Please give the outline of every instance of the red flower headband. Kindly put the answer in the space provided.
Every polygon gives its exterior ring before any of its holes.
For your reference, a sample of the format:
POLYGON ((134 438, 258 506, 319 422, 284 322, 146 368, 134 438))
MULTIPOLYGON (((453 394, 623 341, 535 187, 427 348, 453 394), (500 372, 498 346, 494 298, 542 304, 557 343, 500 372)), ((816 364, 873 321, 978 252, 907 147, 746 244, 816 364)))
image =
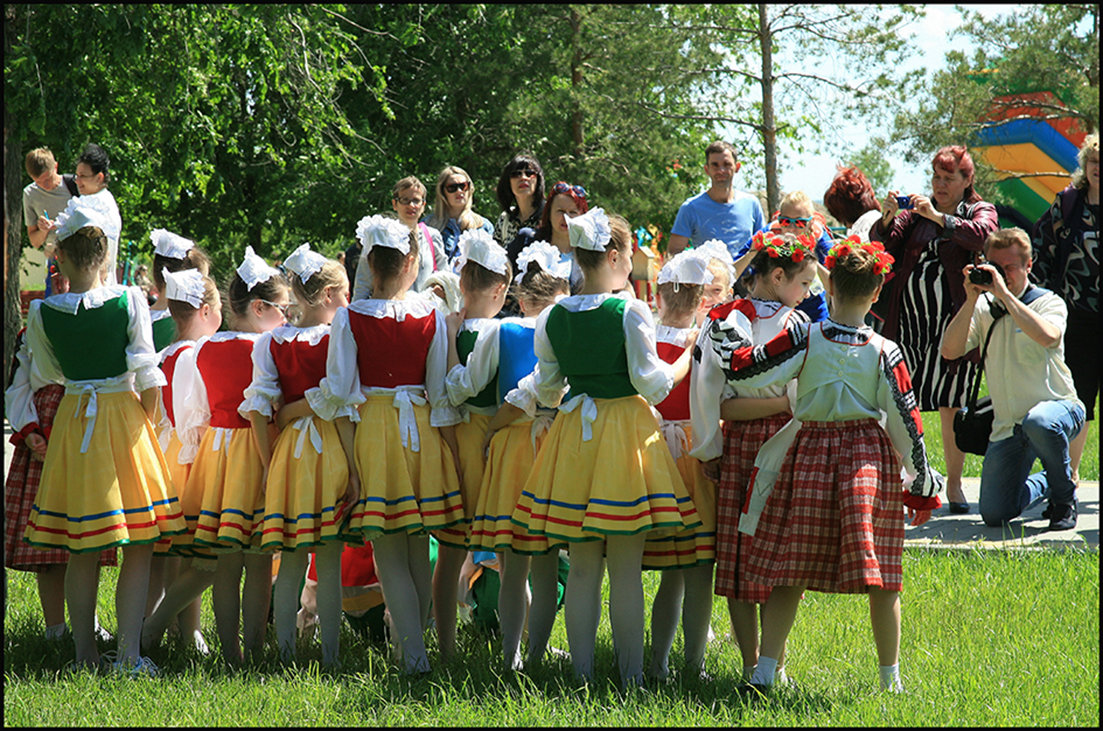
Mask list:
POLYGON ((814 250, 815 244, 811 237, 806 234, 802 234, 790 242, 786 242, 781 236, 768 232, 757 232, 752 239, 752 247, 756 252, 765 250, 771 258, 789 258, 795 263, 800 263, 808 256, 814 257, 814 250))
POLYGON ((828 270, 833 269, 838 259, 861 250, 871 255, 876 259, 873 272, 880 275, 887 274, 891 269, 894 259, 891 255, 887 253, 882 243, 878 242, 862 242, 858 236, 854 235, 835 244, 826 256, 824 264, 828 270))

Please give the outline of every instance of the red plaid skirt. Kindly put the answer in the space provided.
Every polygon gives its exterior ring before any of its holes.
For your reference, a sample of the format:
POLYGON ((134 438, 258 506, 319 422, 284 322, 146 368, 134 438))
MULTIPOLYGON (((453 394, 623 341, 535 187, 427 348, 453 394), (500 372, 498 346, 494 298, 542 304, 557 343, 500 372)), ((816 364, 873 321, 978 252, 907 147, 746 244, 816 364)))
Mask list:
POLYGON ((762 514, 751 547, 747 579, 769 586, 803 586, 813 590, 840 593, 864 593, 871 585, 892 592, 902 588, 902 553, 905 530, 900 464, 884 430, 872 419, 846 422, 805 422, 798 432, 762 514))
POLYGON ((786 413, 749 421, 726 421, 723 426, 724 446, 720 477, 717 487, 717 522, 715 594, 744 602, 765 603, 770 593, 769 587, 748 581, 746 577, 750 545, 756 538, 738 532, 738 524, 757 453, 763 444, 788 422, 791 417, 786 413))
MULTIPOLYGON (((42 549, 23 542, 23 535, 28 523, 41 478, 43 462, 31 458, 31 451, 24 443, 14 448, 5 484, 5 568, 37 572, 55 565, 67 565, 70 553, 63 549, 42 549)), ((34 392, 33 399, 41 427, 46 428, 51 426, 64 393, 64 386, 50 384, 34 392)), ((113 566, 117 565, 115 549, 101 553, 100 566, 113 566)))

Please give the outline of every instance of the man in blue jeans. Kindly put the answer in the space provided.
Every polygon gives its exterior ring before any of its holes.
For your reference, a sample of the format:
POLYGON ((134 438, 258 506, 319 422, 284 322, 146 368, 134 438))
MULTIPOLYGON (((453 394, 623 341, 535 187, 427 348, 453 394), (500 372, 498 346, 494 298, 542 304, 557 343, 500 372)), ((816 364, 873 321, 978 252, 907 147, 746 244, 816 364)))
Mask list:
POLYGON ((1075 527, 1077 517, 1075 491, 1069 457, 1069 443, 1084 425, 1085 407, 1077 397, 1072 378, 1063 358, 1063 340, 1068 310, 1062 298, 1047 290, 1034 289, 1027 280, 1032 264, 1030 237, 1022 229, 1012 228, 993 232, 984 243, 985 264, 965 267, 967 300, 945 329, 940 350, 943 358, 956 358, 982 343, 991 328, 992 334, 986 357, 985 370, 994 413, 992 432, 981 472, 980 513, 988 526, 1002 526, 1044 497, 1048 500, 1049 530, 1066 530, 1075 527), (975 283, 969 274, 976 269, 990 274, 991 283, 975 283), (1042 461, 1043 472, 1029 474, 1036 457, 1042 461))

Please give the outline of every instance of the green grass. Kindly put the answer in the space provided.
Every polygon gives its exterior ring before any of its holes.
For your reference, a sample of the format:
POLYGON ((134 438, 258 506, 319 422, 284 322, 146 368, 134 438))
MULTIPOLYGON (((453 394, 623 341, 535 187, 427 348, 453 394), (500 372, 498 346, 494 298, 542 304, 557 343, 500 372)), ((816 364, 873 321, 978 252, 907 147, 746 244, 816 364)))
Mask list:
MULTIPOLYGON (((922 416, 924 436, 928 457, 933 467, 942 474, 945 474, 945 460, 942 443, 941 422, 938 412, 924 412, 922 416)), ((1099 481, 1100 463, 1099 445, 1100 441, 1098 418, 1086 423, 1088 434, 1084 452, 1080 466, 1080 476, 1081 480, 1099 481)), ((964 477, 980 478, 983 456, 966 454, 963 472, 964 477)), ((1032 471, 1042 470, 1040 461, 1036 461, 1032 471)), ((987 387, 982 383, 981 396, 987 395, 987 387)), ((1098 398, 1095 415, 1099 416, 1098 398)))
MULTIPOLYGON (((717 597, 711 619, 718 638, 709 648, 706 662, 711 682, 680 682, 623 696, 618 691, 607 615, 599 628, 597 663, 599 681, 587 690, 571 682, 568 662, 552 660, 531 676, 502 677, 493 643, 462 628, 459 660, 419 680, 400 678, 378 649, 366 645, 345 626, 342 637, 343 671, 330 674, 318 670, 316 644, 301 647, 304 667, 287 669, 272 661, 244 672, 225 671, 216 660, 167 644, 153 657, 162 667, 161 678, 136 680, 59 671, 72 657, 71 643, 57 648, 42 639, 43 628, 31 574, 9 571, 5 634, 4 725, 157 726, 259 725, 264 726, 504 725, 623 726, 819 726, 1095 726, 1099 719, 1099 552, 932 552, 908 549, 904 556, 902 674, 909 692, 896 698, 877 691, 876 664, 865 597, 807 593, 790 639, 788 668, 801 690, 781 693, 765 703, 747 705, 733 691, 741 661, 727 634, 727 612, 717 597)), ((100 615, 106 627, 114 627, 112 595, 117 569, 104 569, 100 592, 100 615)), ((207 595, 203 626, 209 642, 216 638, 207 595)), ((567 648, 561 614, 552 637, 553 646, 567 648)), ((653 597, 658 575, 646 574, 645 592, 653 597)), ((430 658, 436 660, 435 641, 429 632, 430 658)), ((276 656, 270 631, 268 655, 276 656)), ((680 639, 675 643, 674 660, 680 657, 680 639)))

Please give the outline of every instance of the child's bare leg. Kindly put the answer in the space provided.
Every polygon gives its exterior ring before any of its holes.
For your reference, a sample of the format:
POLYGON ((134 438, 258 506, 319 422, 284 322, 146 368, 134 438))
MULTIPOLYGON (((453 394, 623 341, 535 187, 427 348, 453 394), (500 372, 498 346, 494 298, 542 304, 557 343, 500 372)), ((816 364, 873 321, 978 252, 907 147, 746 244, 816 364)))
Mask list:
POLYGON ((296 647, 296 620, 301 581, 305 573, 310 554, 306 547, 298 550, 282 552, 278 575, 274 589, 274 620, 277 638, 277 643, 281 661, 288 663, 294 659, 296 647))
POLYGON ((704 657, 710 625, 713 591, 713 564, 693 567, 684 570, 685 593, 682 610, 682 618, 684 641, 684 663, 687 673, 698 676, 704 669, 704 657))
POLYGON ((555 550, 545 554, 532 557, 530 565, 532 588, 528 619, 528 635, 526 663, 532 664, 540 661, 545 653, 553 627, 558 606, 558 585, 559 551, 555 550))
POLYGON ((880 668, 880 679, 882 688, 898 691, 902 690, 898 669, 901 628, 899 591, 886 591, 876 587, 869 587, 869 595, 871 622, 880 668))
POLYGON ((339 641, 341 622, 342 597, 341 592, 341 557, 344 545, 336 540, 316 547, 316 568, 318 576, 317 599, 318 616, 321 627, 322 662, 324 666, 335 666, 339 658, 339 641))
POLYGON ((445 662, 451 659, 455 651, 459 575, 466 557, 466 550, 439 543, 436 564, 432 579, 432 610, 435 622, 441 656, 445 662))
POLYGON ((685 585, 684 570, 670 569, 661 572, 660 584, 653 600, 651 616, 651 658, 648 673, 652 678, 666 678, 669 673, 669 655, 677 630, 678 620, 682 610, 685 585))
POLYGON ((769 598, 762 611, 762 639, 758 661, 750 683, 762 685, 772 685, 778 662, 784 650, 787 637, 793 626, 803 591, 803 587, 773 587, 769 598))
POLYGON ((244 648, 251 661, 261 660, 266 635, 272 588, 272 555, 268 553, 245 552, 243 556, 245 575, 241 605, 244 648))
POLYGON ((43 612, 46 628, 61 626, 63 632, 65 621, 65 584, 66 564, 61 564, 51 565, 36 573, 36 580, 39 598, 43 612))
POLYGON ((71 554, 65 575, 64 587, 73 638, 76 649, 76 663, 94 667, 98 664, 99 656, 94 634, 95 614, 98 584, 98 573, 96 569, 100 557, 98 552, 71 554))
POLYGON ((503 659, 506 667, 516 671, 523 667, 520 646, 530 599, 527 579, 531 562, 528 556, 507 550, 498 553, 501 585, 498 600, 498 607, 502 636, 503 659))
POLYGON ((642 585, 641 564, 646 534, 631 536, 611 536, 606 540, 610 587, 609 592, 610 620, 622 687, 642 684, 643 677, 644 598, 642 585))
POLYGON ((745 675, 749 674, 757 663, 759 651, 758 624, 758 608, 754 603, 742 601, 729 597, 727 601, 732 632, 740 651, 745 675))
POLYGON ((567 584, 564 609, 566 627, 572 665, 576 676, 585 680, 592 680, 595 642, 601 607, 601 585, 604 572, 604 543, 600 541, 572 542, 569 548, 570 567, 567 584))
POLYGON ((240 665, 244 659, 241 652, 240 629, 241 577, 244 562, 243 553, 239 550, 218 555, 212 593, 212 602, 216 623, 216 628, 222 648, 223 660, 232 665, 240 665))
POLYGON ((119 571, 116 589, 116 611, 118 631, 117 660, 127 665, 136 664, 139 658, 141 632, 146 606, 146 595, 149 589, 150 569, 153 553, 153 544, 134 545, 130 544, 122 546, 123 561, 119 571))

